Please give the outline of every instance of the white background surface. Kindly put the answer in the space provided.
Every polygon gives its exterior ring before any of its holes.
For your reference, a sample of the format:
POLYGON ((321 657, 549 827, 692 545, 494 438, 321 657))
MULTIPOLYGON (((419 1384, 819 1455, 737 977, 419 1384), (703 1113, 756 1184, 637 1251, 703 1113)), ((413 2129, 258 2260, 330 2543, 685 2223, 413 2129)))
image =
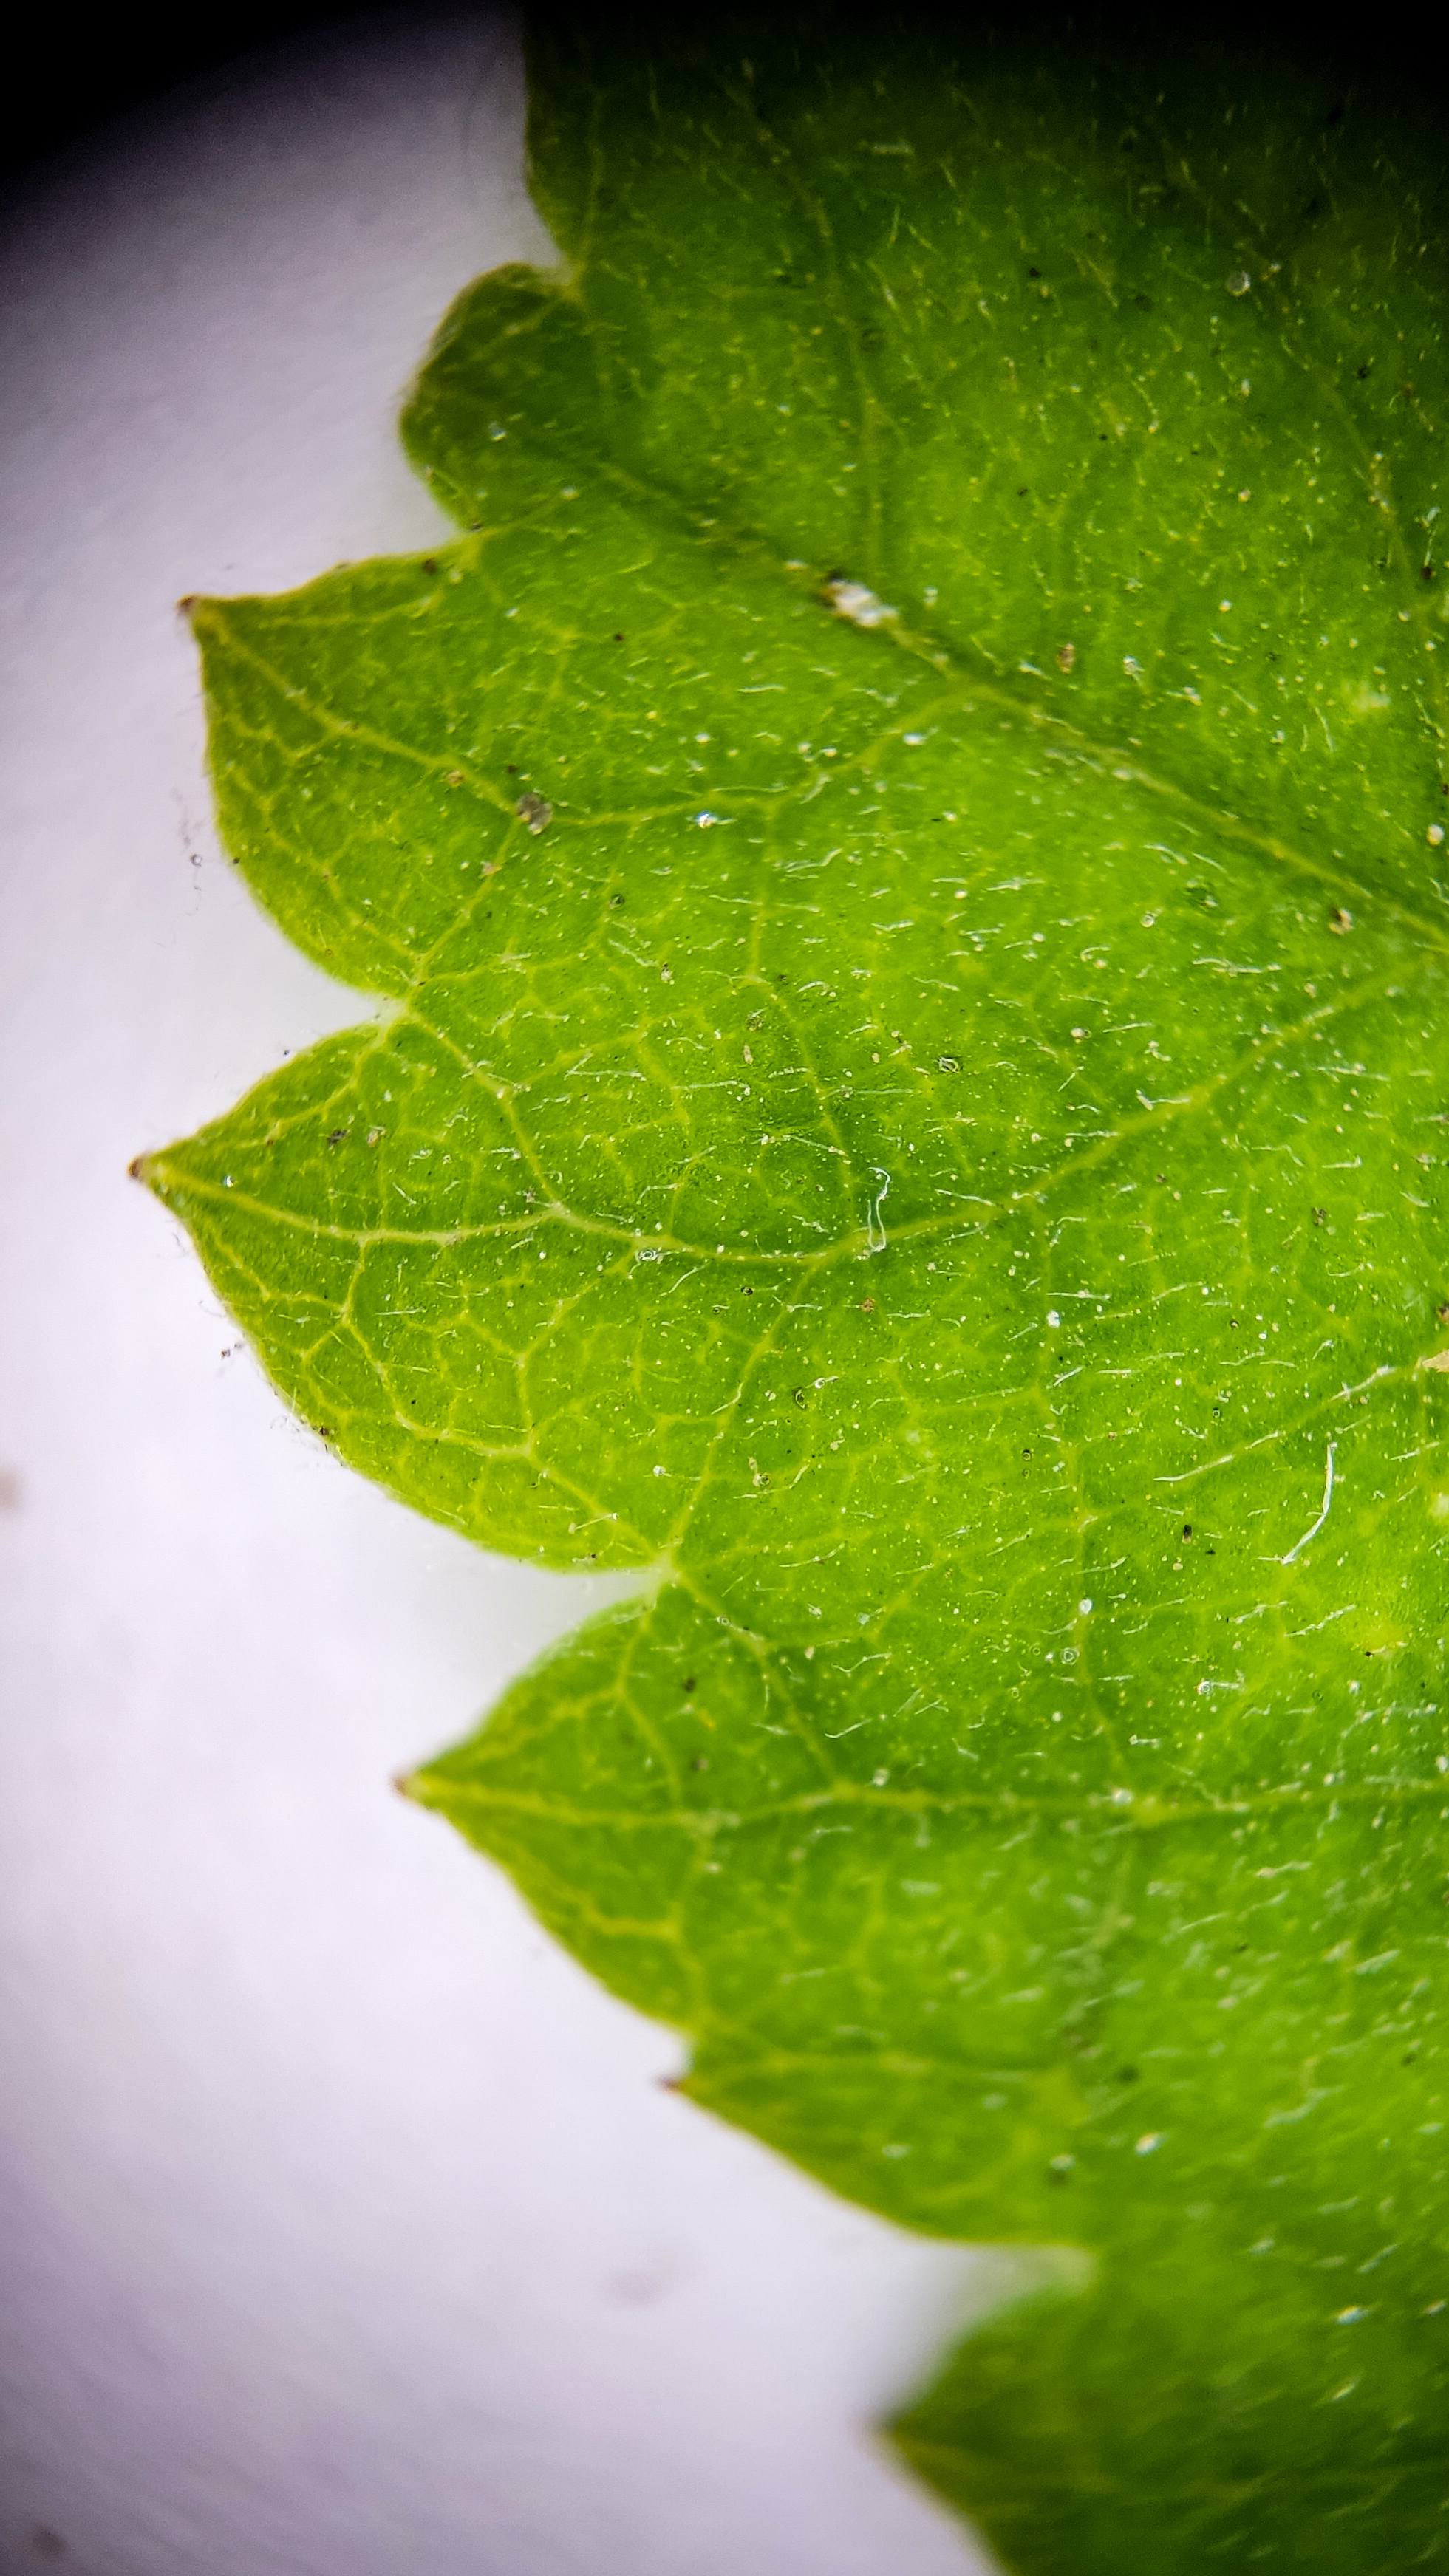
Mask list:
POLYGON ((340 1470, 269 1392, 163 1212, 125 1177, 128 1159, 218 1113, 283 1054, 360 1014, 254 911, 218 854, 208 818, 193 653, 172 604, 183 591, 289 586, 342 558, 431 542, 440 524, 395 444, 397 401, 451 295, 498 259, 551 255, 521 183, 522 71, 510 23, 417 16, 359 23, 309 53, 260 61, 108 141, 36 188, 0 248, 0 650, 3 654, 0 994, 3 1719, 0 1723, 0 2570, 58 2563, 90 2576, 970 2576, 970 2544, 868 2441, 866 2419, 905 2393, 987 2282, 968 2254, 913 2241, 830 2199, 784 2164, 659 2088, 679 2044, 611 2001, 544 1940, 505 1881, 389 1789, 390 1774, 461 1734, 504 1681, 603 1593, 483 1558, 340 1470))

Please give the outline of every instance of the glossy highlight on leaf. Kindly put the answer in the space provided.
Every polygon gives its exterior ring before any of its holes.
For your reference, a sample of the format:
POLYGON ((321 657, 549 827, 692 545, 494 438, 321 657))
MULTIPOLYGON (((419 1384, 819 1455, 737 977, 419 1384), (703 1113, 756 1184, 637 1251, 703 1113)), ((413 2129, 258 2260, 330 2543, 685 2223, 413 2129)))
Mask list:
POLYGON ((343 569, 286 598, 196 604, 221 828, 256 894, 303 949, 380 1006, 145 1167, 288 1400, 353 1464, 480 1543, 557 1567, 637 1568, 640 1598, 583 1628, 409 1786, 508 1870, 549 1927, 614 1991, 691 2035, 689 2093, 871 2208, 926 2232, 1079 2248, 1056 2288, 975 2333, 895 2435, 1022 2576, 1190 2576, 1221 2562, 1364 2575, 1449 2562, 1449 2219, 1445 2114, 1449 1324, 1445 656, 1436 536, 1449 391, 1442 178, 1424 133, 1291 64, 738 21, 699 37, 549 17, 532 38, 531 179, 563 265, 484 277, 447 320, 408 407, 407 444, 463 532, 431 555, 343 569))

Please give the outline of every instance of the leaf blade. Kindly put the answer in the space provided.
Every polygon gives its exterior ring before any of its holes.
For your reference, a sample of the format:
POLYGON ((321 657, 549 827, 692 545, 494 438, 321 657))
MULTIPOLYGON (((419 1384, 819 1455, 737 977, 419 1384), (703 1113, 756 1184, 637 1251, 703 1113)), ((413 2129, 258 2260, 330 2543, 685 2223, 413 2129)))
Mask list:
POLYGON ((904 47, 884 87, 840 38, 827 81, 765 40, 744 67, 669 45, 599 66, 562 21, 536 44, 535 169, 571 269, 482 281, 447 324, 409 412, 408 441, 469 532, 427 558, 336 575, 287 601, 199 604, 223 827, 259 896, 311 954, 387 998, 378 1023, 313 1051, 203 1136, 148 1161, 283 1392, 356 1465, 480 1541, 560 1566, 633 1566, 650 1590, 515 1687, 484 1734, 411 1784, 511 1871, 544 1918, 614 1989, 692 2033, 694 2096, 907 2225, 1090 2244, 1102 2279, 1049 2326, 1011 2319, 968 2350, 901 2430, 906 2449, 1026 2567, 1182 2564, 1258 2545, 1357 2570, 1434 2551, 1443 2374, 1435 2010, 1442 1964, 1443 1236, 1438 596, 1408 548, 1425 531, 1445 358, 1433 185, 1406 194, 1367 123, 1344 149, 1272 78, 1224 141, 1218 73, 1149 102, 1145 70, 981 54, 963 70, 904 47), (1395 2163, 1395 2238, 1367 2181, 1382 2119, 1395 2163), (1321 2357, 1346 2339, 1368 2362, 1329 2386, 1321 2357), (1256 2254, 1282 2206, 1295 2215, 1281 2263, 1256 2254), (1385 389, 1412 337, 1417 387, 1385 389), (1026 255, 1053 225, 1061 274, 1026 255), (1302 202, 1332 165, 1331 214, 1302 202))

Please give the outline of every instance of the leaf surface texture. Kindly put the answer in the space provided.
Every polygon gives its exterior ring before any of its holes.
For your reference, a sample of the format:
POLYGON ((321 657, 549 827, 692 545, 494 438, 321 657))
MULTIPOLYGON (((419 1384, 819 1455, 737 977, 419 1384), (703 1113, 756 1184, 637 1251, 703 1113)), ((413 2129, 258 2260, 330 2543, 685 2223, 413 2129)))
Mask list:
POLYGON ((197 603, 222 828, 257 895, 308 954, 383 1004, 146 1167, 289 1401, 353 1464, 481 1544, 558 1567, 638 1568, 642 1597, 581 1631, 410 1786, 507 1867, 547 1923, 613 1990, 692 2035, 691 2094, 873 2209, 928 2232, 1082 2247, 1092 2275, 971 2337, 897 2438, 1024 2576, 1265 2564, 1367 2576, 1449 2558, 1444 2190, 1446 1313, 1445 623, 1436 542, 1446 406, 1442 182, 1422 134, 1291 68, 832 33, 593 38, 554 18, 533 39, 532 180, 564 265, 484 277, 447 320, 406 415, 409 447, 464 531, 434 555, 342 569, 289 598, 197 603))

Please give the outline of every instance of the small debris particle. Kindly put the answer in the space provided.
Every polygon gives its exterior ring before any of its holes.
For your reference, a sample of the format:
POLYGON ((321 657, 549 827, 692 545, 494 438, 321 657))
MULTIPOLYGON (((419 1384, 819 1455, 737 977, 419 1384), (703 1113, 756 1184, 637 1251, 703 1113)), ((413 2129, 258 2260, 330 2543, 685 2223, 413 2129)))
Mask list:
POLYGON ((1449 1325, 1449 1303, 1443 1303, 1436 1308, 1437 1318, 1441 1324, 1449 1325))
POLYGON ((1445 828, 1436 822, 1427 826, 1426 837, 1429 844, 1436 847, 1442 845, 1445 839, 1445 828))
POLYGON ((1323 1226, 1327 1221, 1327 1209, 1322 1207, 1315 1207, 1312 1211, 1312 1221, 1317 1226, 1323 1226))
POLYGON ((464 772, 458 769, 454 769, 447 773, 445 783, 451 788, 459 788, 464 782, 464 772))
POLYGON ((1073 670, 1076 658, 1076 648, 1073 642, 1065 642, 1058 648, 1056 657, 1059 667, 1064 673, 1073 670))
POLYGON ((873 1298, 868 1297, 860 1301, 860 1311, 871 1314, 875 1309, 875 1302, 873 1298))
POLYGON ((370 1129, 367 1134, 366 1142, 369 1147, 376 1147, 382 1139, 385 1133, 385 1129, 379 1126, 370 1129))
POLYGON ((527 790, 516 799, 515 814, 525 822, 530 832, 535 835, 542 833, 554 817, 552 804, 531 790, 527 790))
POLYGON ((1087 1036, 1087 1031, 1081 1027, 1074 1026, 1069 1033, 1074 1042, 1083 1042, 1087 1036))
POLYGON ((1426 1356, 1419 1362, 1423 1369, 1440 1373, 1449 1374, 1449 1349, 1426 1356))
POLYGON ((881 601, 877 595, 866 586, 841 575, 833 575, 824 582, 822 596, 838 615, 864 628, 872 628, 897 615, 897 610, 881 601))
POLYGON ((328 1134, 326 1141, 330 1147, 335 1147, 345 1140, 348 1130, 344 1127, 339 1127, 328 1134))
POLYGON ((960 1070, 959 1060, 949 1056, 943 1055, 938 1059, 939 1069, 945 1073, 954 1074, 960 1070))
POLYGON ((1239 270, 1231 275, 1226 281, 1227 292, 1236 297, 1241 297, 1250 291, 1252 284, 1251 276, 1245 271, 1239 270))
POLYGON ((1163 2142, 1163 2132, 1149 2132, 1140 2137, 1135 2143, 1134 2152, 1140 2156, 1145 2156, 1156 2151, 1163 2142))
POLYGON ((1332 932, 1341 936, 1348 934, 1353 927, 1352 916, 1346 908, 1340 906, 1335 908, 1329 913, 1328 926, 1332 932))

